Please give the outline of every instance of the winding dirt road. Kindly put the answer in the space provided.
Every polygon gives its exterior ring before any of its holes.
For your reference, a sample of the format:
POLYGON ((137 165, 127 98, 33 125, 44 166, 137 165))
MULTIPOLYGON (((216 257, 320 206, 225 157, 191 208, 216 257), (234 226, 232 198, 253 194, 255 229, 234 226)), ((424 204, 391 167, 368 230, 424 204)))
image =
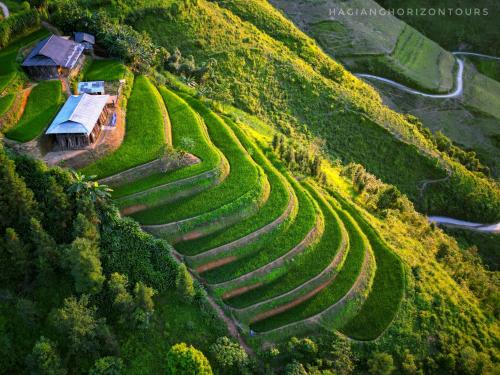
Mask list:
POLYGON ((8 18, 10 14, 8 7, 2 2, 0 2, 0 7, 4 16, 4 18, 8 18))
POLYGON ((380 81, 396 87, 401 90, 410 93, 430 98, 440 98, 438 99, 454 98, 462 95, 463 91, 463 78, 464 64, 462 60, 457 58, 458 68, 455 85, 455 89, 453 92, 446 94, 429 94, 416 90, 410 88, 406 86, 386 78, 381 77, 369 74, 355 74, 357 77, 371 79, 380 81))
POLYGON ((428 219, 431 222, 448 226, 457 227, 481 232, 492 233, 500 233, 500 223, 492 224, 483 224, 470 222, 451 218, 447 217, 437 216, 429 216, 428 219))

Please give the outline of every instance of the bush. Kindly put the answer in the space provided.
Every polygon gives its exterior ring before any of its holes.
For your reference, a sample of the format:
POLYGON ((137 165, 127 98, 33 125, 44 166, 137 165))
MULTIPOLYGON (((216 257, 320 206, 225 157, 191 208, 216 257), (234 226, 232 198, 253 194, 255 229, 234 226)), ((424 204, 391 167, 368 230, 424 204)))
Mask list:
POLYGON ((169 375, 212 375, 212 370, 208 361, 202 352, 184 343, 180 343, 171 347, 171 348, 167 354, 167 369, 166 373, 169 375))
POLYGON ((242 369, 248 364, 248 356, 244 349, 237 343, 224 336, 217 339, 216 343, 213 344, 210 349, 213 356, 218 365, 228 374, 236 374, 241 373, 242 369))
POLYGON ((0 48, 4 48, 10 41, 14 37, 16 37, 28 30, 28 29, 37 27, 40 22, 40 15, 36 9, 28 9, 28 10, 15 14, 9 17, 0 23, 0 48))

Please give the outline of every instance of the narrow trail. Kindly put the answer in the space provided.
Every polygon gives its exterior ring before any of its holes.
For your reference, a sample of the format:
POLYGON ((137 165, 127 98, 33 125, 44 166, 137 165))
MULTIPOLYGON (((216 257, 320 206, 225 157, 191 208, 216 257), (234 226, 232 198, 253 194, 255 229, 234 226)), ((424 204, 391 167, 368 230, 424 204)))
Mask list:
MULTIPOLYGON (((238 342, 248 355, 254 356, 254 352, 246 343, 240 333, 238 327, 233 319, 227 316, 220 306, 216 302, 210 295, 211 294, 207 293, 207 300, 218 316, 226 325, 229 332, 238 342)), ((173 249, 172 253, 174 258, 178 263, 182 263, 182 255, 173 249)), ((196 280, 201 281, 197 276, 189 271, 192 277, 198 279, 196 280)))
POLYGON ((459 56, 474 56, 483 58, 496 60, 500 61, 500 57, 493 56, 484 54, 471 52, 466 52, 456 51, 451 53, 454 55, 459 56))
POLYGON ((256 334, 265 336, 271 333, 282 331, 288 331, 292 327, 297 327, 301 325, 322 325, 321 322, 322 318, 329 315, 336 315, 348 301, 352 299, 360 296, 360 291, 367 287, 370 283, 371 273, 370 269, 375 265, 375 260, 370 248, 368 246, 365 250, 365 254, 361 270, 354 283, 345 295, 340 298, 339 300, 324 310, 316 314, 305 319, 296 321, 264 332, 259 332, 256 334))
MULTIPOLYGON (((210 258, 237 248, 245 246, 255 241, 261 236, 270 232, 286 220, 289 216, 296 206, 296 202, 294 194, 289 190, 289 201, 286 209, 278 218, 253 232, 252 232, 245 236, 231 242, 209 250, 199 254, 185 257, 190 261, 199 261, 206 258, 210 258)), ((215 267, 209 267, 209 264, 214 262, 210 262, 199 266, 196 270, 201 273, 215 267), (198 269, 203 269, 203 271, 199 271, 198 269)), ((215 260, 215 262, 220 261, 220 260, 215 260)))
POLYGON ((322 225, 321 221, 322 217, 317 220, 315 225, 301 241, 301 242, 289 251, 278 258, 250 272, 233 279, 223 282, 215 284, 209 284, 214 288, 223 288, 232 284, 239 284, 255 277, 264 275, 270 272, 270 271, 279 267, 296 255, 304 251, 321 233, 321 229, 322 225))
POLYGON ((500 223, 491 224, 487 224, 475 223, 461 220, 447 217, 439 216, 429 216, 428 218, 429 222, 434 223, 455 227, 476 231, 490 233, 500 233, 500 223))
POLYGON ((462 95, 463 91, 463 78, 464 64, 463 60, 460 59, 456 56, 474 56, 482 58, 496 60, 500 61, 500 57, 471 52, 464 52, 456 51, 452 53, 456 58, 458 64, 458 68, 455 85, 455 89, 453 92, 446 94, 430 94, 426 93, 413 89, 389 79, 374 75, 361 73, 356 73, 356 77, 371 79, 380 81, 393 86, 403 91, 417 95, 419 95, 430 98, 442 98, 440 99, 454 98, 462 95))
POLYGON ((252 321, 253 322, 261 320, 287 310, 311 298, 334 281, 338 273, 338 269, 335 274, 330 275, 348 254, 348 235, 344 228, 342 242, 332 262, 322 271, 317 275, 291 290, 271 298, 243 308, 235 308, 231 307, 232 310, 239 313, 249 313, 267 304, 272 304, 276 301, 292 298, 296 295, 300 297, 298 297, 285 304, 263 312, 255 317, 252 321), (313 286, 313 289, 304 294, 302 293, 313 286), (325 280, 321 280, 327 276, 330 276, 325 280), (319 285, 313 285, 319 282, 319 285))
POLYGON ((10 15, 10 13, 8 7, 2 2, 0 2, 0 7, 4 16, 4 18, 8 18, 10 15))
POLYGON ((380 81, 386 83, 395 87, 401 90, 409 93, 426 97, 431 98, 437 98, 442 99, 453 98, 461 96, 463 92, 463 78, 464 64, 463 60, 457 58, 456 60, 458 64, 458 69, 455 82, 455 89, 453 92, 446 94, 430 94, 426 93, 413 89, 389 79, 381 77, 375 75, 367 74, 359 73, 361 74, 354 74, 358 77, 362 78, 366 78, 380 81))

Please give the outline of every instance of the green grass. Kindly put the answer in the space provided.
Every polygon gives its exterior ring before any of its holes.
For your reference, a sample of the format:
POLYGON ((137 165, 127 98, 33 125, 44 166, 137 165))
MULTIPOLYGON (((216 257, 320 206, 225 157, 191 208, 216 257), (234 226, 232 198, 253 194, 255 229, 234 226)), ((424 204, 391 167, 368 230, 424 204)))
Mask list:
POLYGON ((7 112, 13 103, 15 99, 16 96, 13 92, 2 97, 0 97, 0 116, 7 112))
POLYGON ((465 9, 481 9, 480 15, 474 15, 468 16, 457 14, 448 15, 439 17, 439 21, 436 21, 436 17, 429 16, 428 14, 410 15, 406 13, 400 18, 448 50, 453 51, 464 45, 468 45, 468 50, 497 56, 500 55, 500 47, 498 41, 498 4, 496 0, 483 0, 480 2, 473 0, 462 0, 458 2, 455 0, 441 0, 437 4, 434 0, 379 0, 378 3, 385 7, 396 9, 401 8, 407 9, 428 8, 437 7, 438 4, 440 9, 458 8, 465 9), (488 9, 488 15, 482 13, 482 9, 488 9))
POLYGON ((293 261, 285 266, 288 269, 282 275, 246 293, 229 300, 230 305, 240 308, 249 306, 254 304, 274 297, 287 292, 295 288, 311 279, 327 268, 339 250, 341 245, 342 237, 341 229, 337 216, 327 204, 321 199, 319 199, 317 193, 312 189, 308 189, 315 199, 323 213, 325 224, 324 232, 318 243, 311 247, 303 253, 295 257, 293 261))
POLYGON ((379 235, 368 223, 357 210, 335 193, 335 198, 340 202, 342 206, 356 221, 363 232, 367 237, 374 252, 377 269, 371 290, 359 313, 343 326, 340 331, 350 337, 359 340, 372 340, 378 337, 392 322, 396 315, 405 290, 405 278, 403 265, 399 257, 391 251, 379 235))
POLYGON ((12 15, 23 10, 24 8, 22 4, 24 3, 24 1, 18 0, 4 0, 5 5, 8 7, 10 15, 12 15))
POLYGON ((116 188, 113 194, 113 198, 118 198, 177 180, 193 176, 218 167, 221 162, 221 155, 207 136, 203 121, 197 113, 181 98, 173 92, 165 87, 160 87, 159 91, 167 108, 170 117, 172 129, 172 137, 173 147, 178 150, 182 150, 190 153, 201 159, 201 163, 170 172, 153 175, 116 188))
MULTIPOLYGON (((331 158, 362 163, 369 171, 388 183, 395 185, 412 199, 418 209, 427 209, 419 200, 418 183, 423 180, 443 177, 446 171, 428 151, 436 154, 435 147, 400 115, 386 107, 375 90, 356 79, 323 52, 306 36, 265 2, 257 1, 248 5, 250 15, 240 16, 211 2, 199 0, 195 12, 178 12, 167 18, 153 11, 147 12, 133 23, 133 27, 150 35, 155 43, 166 48, 177 46, 185 56, 192 54, 196 61, 205 62, 212 58, 218 60, 212 71, 212 79, 206 81, 206 87, 213 99, 229 103, 262 119, 288 134, 291 129, 307 133, 324 141, 326 151, 331 158), (267 14, 273 23, 259 22, 255 20, 267 14), (253 18, 253 7, 268 7, 253 18), (392 165, 386 160, 395 160, 398 165, 392 165), (276 34, 271 33, 271 29, 279 29, 276 34), (294 32, 281 32, 288 28, 294 32)), ((429 193, 435 196, 429 209, 435 212, 454 206, 453 216, 472 219, 483 216, 491 220, 499 214, 500 196, 496 196, 492 204, 484 202, 484 194, 466 194, 464 189, 457 189, 455 185, 445 185, 429 193)), ((461 186, 481 185, 480 189, 493 196, 493 188, 478 177, 461 170, 458 173, 461 186)), ((245 6, 245 1, 235 2, 231 7, 245 6)))
POLYGON ((453 55, 445 51, 437 44, 424 36, 411 27, 406 26, 399 37, 394 51, 389 59, 393 64, 392 69, 418 84, 421 87, 433 90, 446 92, 453 88, 455 59, 453 55))
POLYGON ((95 163, 82 169, 81 172, 87 175, 96 175, 101 178, 112 175, 153 160, 159 157, 165 145, 165 130, 162 112, 163 103, 160 96, 152 83, 144 76, 138 76, 135 80, 131 95, 128 102, 126 124, 126 135, 120 148, 111 154, 99 160, 95 163))
POLYGON ((106 81, 114 81, 124 79, 125 75, 127 71, 127 67, 121 62, 116 60, 93 60, 89 68, 85 73, 84 78, 85 81, 95 81, 99 80, 106 81))
POLYGON ((282 225, 281 230, 274 231, 268 235, 262 237, 256 242, 241 248, 235 252, 230 254, 238 256, 236 261, 206 272, 201 276, 210 283, 218 283, 230 280, 252 271, 267 264, 273 260, 278 258, 291 250, 304 239, 309 232, 313 229, 316 223, 316 210, 311 198, 297 183, 290 178, 289 182, 291 183, 295 191, 298 201, 298 211, 296 217, 291 225, 282 225))
POLYGON ((262 167, 268 178, 271 188, 271 192, 269 198, 257 214, 226 229, 202 238, 181 243, 176 246, 177 250, 184 254, 191 255, 197 254, 243 237, 248 234, 253 232, 278 218, 284 212, 288 205, 289 201, 289 192, 287 186, 286 181, 267 159, 265 155, 248 138, 238 126, 232 120, 225 118, 226 122, 231 128, 238 138, 240 142, 252 156, 255 162, 262 167))
POLYGON ((500 61, 487 59, 474 56, 465 56, 467 60, 472 61, 480 73, 499 82, 500 82, 500 61))
POLYGON ((41 135, 45 129, 50 123, 55 116, 63 99, 62 92, 62 86, 60 81, 57 80, 53 81, 43 81, 33 88, 28 98, 25 110, 18 124, 5 134, 10 139, 22 142, 27 142, 41 135))
POLYGON ((142 224, 155 224, 176 221, 206 213, 216 209, 239 198, 254 188, 259 179, 259 172, 255 164, 232 132, 220 117, 216 115, 196 99, 186 98, 188 104, 200 114, 205 122, 211 139, 226 157, 230 165, 230 174, 222 183, 211 189, 195 196, 180 200, 170 204, 162 205, 131 215, 142 224))
POLYGON ((366 251, 360 230, 354 223, 353 219, 344 211, 335 207, 332 201, 331 207, 335 209, 345 226, 349 236, 349 251, 344 264, 332 283, 310 299, 286 311, 250 325, 252 329, 257 332, 264 332, 294 322, 306 319, 321 312, 342 298, 350 289, 358 277, 362 268, 363 261, 366 251))
POLYGON ((121 355, 126 363, 126 369, 124 374, 166 374, 166 367, 165 354, 169 347, 181 341, 191 345, 201 350, 208 356, 210 347, 219 337, 228 335, 225 325, 209 308, 195 303, 189 304, 185 302, 173 291, 166 291, 155 298, 155 311, 152 317, 149 328, 141 335, 129 335, 126 326, 120 334, 125 338, 120 347, 121 355))
POLYGON ((0 93, 4 91, 12 81, 16 78, 17 74, 16 72, 11 72, 7 74, 0 76, 0 93))
POLYGON ((0 76, 8 75, 18 70, 19 66, 16 60, 17 55, 20 48, 48 36, 48 32, 44 29, 40 29, 18 39, 13 40, 9 45, 9 46, 0 51, 0 76))

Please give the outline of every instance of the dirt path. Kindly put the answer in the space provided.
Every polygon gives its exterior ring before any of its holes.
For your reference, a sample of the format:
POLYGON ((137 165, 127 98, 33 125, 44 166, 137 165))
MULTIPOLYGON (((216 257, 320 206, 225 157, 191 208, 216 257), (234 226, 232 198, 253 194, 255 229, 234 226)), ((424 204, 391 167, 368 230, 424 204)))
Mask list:
MULTIPOLYGON (((237 340, 241 347, 245 350, 247 354, 253 356, 254 354, 253 350, 247 345, 240 333, 238 329, 237 325, 234 320, 227 316, 220 306, 216 303, 214 299, 207 292, 207 300, 218 316, 225 324, 230 334, 237 340)), ((177 262, 182 263, 182 255, 174 249, 173 252, 174 258, 177 262)), ((199 279, 195 274, 191 273, 193 278, 199 279)))
POLYGON ((222 288, 229 287, 233 284, 237 285, 256 277, 262 276, 267 274, 274 269, 278 268, 287 261, 305 250, 309 244, 311 244, 322 232, 321 227, 325 227, 322 224, 322 217, 318 216, 315 226, 308 233, 296 246, 286 253, 273 261, 257 269, 234 279, 216 284, 211 284, 211 287, 216 288, 222 288))
POLYGON ((336 315, 348 301, 358 296, 361 289, 369 287, 371 275, 370 269, 375 267, 375 259, 370 249, 366 247, 362 268, 356 280, 347 293, 339 300, 324 310, 308 318, 290 323, 286 325, 267 331, 258 334, 263 336, 280 331, 289 331, 290 328, 301 325, 302 326, 309 324, 314 325, 321 325, 321 319, 327 315, 336 315))
MULTIPOLYGON (((286 209, 279 217, 270 223, 247 235, 234 241, 206 251, 200 254, 186 257, 189 261, 197 262, 206 258, 210 258, 237 248, 245 246, 255 241, 263 235, 269 233, 285 221, 289 216, 296 206, 297 202, 295 196, 292 191, 289 191, 289 201, 286 209)), ((212 264, 216 264, 217 260, 216 260, 199 267, 200 268, 212 264)), ((204 269, 207 270, 216 267, 214 267, 204 269)))
POLYGON ((59 79, 61 83, 63 91, 66 95, 67 98, 69 98, 72 94, 69 82, 67 77, 65 77, 61 76, 59 79))
POLYGON ((254 323, 284 312, 306 301, 314 296, 333 282, 334 278, 327 280, 311 291, 304 295, 286 304, 276 307, 272 309, 256 315, 253 319, 250 320, 250 323, 254 323))
MULTIPOLYGON (((342 228, 342 234, 343 238, 337 253, 331 263, 322 271, 318 275, 289 291, 279 295, 252 305, 240 309, 232 308, 233 311, 240 313, 250 314, 265 305, 273 303, 280 300, 285 300, 295 295, 299 295, 323 278, 329 276, 336 268, 348 255, 348 235, 344 228, 342 228)), ((327 279, 318 285, 325 287, 336 278, 338 271, 327 279)), ((322 289, 313 288, 317 292, 311 295, 309 291, 306 295, 310 295, 307 299, 312 297, 322 289)), ((299 303, 294 304, 291 301, 288 308, 280 311, 281 312, 293 307, 299 303)), ((301 296, 296 300, 305 301, 301 296)), ((276 315, 274 313, 268 316, 276 315)))
POLYGON ((500 223, 491 224, 487 224, 475 223, 456 219, 447 217, 437 216, 429 216, 428 219, 431 222, 448 226, 477 231, 479 232, 496 233, 500 233, 500 223))
POLYGON ((8 8, 5 3, 1 2, 0 3, 0 7, 4 16, 5 19, 9 17, 10 15, 10 13, 8 8))
POLYGON ((389 79, 369 74, 354 74, 358 77, 362 78, 366 78, 380 81, 395 87, 401 90, 409 93, 426 97, 431 98, 441 98, 439 99, 453 98, 461 96, 463 92, 463 80, 464 62, 457 58, 458 68, 456 77, 455 88, 453 92, 446 94, 429 94, 416 90, 410 88, 406 86, 389 79))

